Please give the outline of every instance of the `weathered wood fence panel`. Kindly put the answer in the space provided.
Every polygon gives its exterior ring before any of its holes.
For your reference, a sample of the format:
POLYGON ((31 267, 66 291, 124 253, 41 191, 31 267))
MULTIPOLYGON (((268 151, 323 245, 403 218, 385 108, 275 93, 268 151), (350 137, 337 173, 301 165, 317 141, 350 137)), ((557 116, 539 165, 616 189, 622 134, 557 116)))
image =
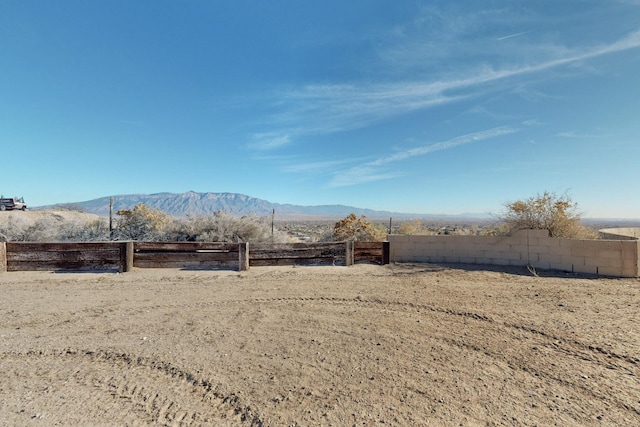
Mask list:
POLYGON ((388 243, 347 242, 299 243, 279 244, 263 243, 257 244, 237 243, 183 242, 130 242, 45 243, 15 242, 0 242, 0 271, 40 271, 63 270, 79 271, 86 270, 117 270, 121 272, 130 271, 133 267, 142 268, 228 269, 247 270, 250 266, 329 265, 349 265, 361 261, 388 264, 388 243))
POLYGON ((289 243, 283 244, 261 243, 255 243, 250 245, 251 254, 249 258, 249 266, 297 265, 345 265, 347 256, 347 244, 344 242, 329 242, 327 243, 289 243))
POLYGON ((195 242, 134 242, 134 249, 133 266, 140 268, 191 268, 196 269, 229 268, 243 270, 243 262, 241 254, 246 252, 247 243, 217 243, 195 242), (243 245, 245 250, 241 251, 243 245))
POLYGON ((353 252, 354 262, 373 262, 382 265, 389 264, 389 248, 390 250, 389 242, 354 242, 353 252))
POLYGON ((121 243, 117 242, 99 243, 41 243, 19 242, 6 242, 6 259, 7 271, 40 271, 63 270, 121 270, 121 243))

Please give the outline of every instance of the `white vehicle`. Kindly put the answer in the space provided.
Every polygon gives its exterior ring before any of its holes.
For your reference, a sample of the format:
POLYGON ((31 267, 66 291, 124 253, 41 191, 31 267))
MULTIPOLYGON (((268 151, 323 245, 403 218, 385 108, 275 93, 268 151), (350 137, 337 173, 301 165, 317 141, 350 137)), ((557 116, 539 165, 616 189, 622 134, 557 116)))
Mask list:
POLYGON ((0 211, 11 210, 20 210, 24 211, 27 209, 27 205, 24 202, 24 198, 8 198, 0 197, 0 211))

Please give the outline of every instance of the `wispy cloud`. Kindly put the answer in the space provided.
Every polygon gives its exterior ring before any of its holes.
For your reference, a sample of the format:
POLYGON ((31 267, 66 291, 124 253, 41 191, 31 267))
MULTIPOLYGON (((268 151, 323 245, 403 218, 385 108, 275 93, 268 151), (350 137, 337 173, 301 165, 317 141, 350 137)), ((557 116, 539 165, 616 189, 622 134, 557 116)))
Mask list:
POLYGON ((323 172, 329 169, 334 169, 337 167, 342 166, 349 163, 354 163, 354 159, 342 159, 340 160, 326 161, 312 162, 291 164, 284 167, 282 169, 283 172, 294 173, 314 173, 323 172))
MULTIPOLYGON (((279 110, 272 118, 270 126, 279 130, 254 134, 249 147, 265 150, 280 148, 291 143, 297 138, 307 135, 318 135, 358 129, 389 118, 418 110, 456 102, 478 95, 490 84, 544 71, 610 54, 640 47, 640 31, 636 31, 612 43, 575 50, 557 49, 562 55, 547 60, 509 67, 495 68, 488 66, 466 71, 465 75, 452 78, 421 81, 407 81, 399 83, 343 84, 309 85, 281 93, 279 110)), ((516 81, 514 86, 521 83, 516 81)))
POLYGON ((556 136, 563 137, 563 138, 582 139, 587 139, 602 138, 607 136, 603 134, 591 133, 583 133, 572 131, 567 131, 565 132, 561 132, 556 134, 556 136))
POLYGON ((497 38, 498 42, 499 41, 516 37, 528 34, 529 33, 531 33, 531 31, 524 31, 526 32, 521 32, 504 36, 497 38))
POLYGON ((414 157, 427 155, 434 152, 451 149, 456 147, 502 136, 517 132, 518 128, 504 126, 489 129, 473 133, 462 135, 449 140, 421 146, 387 156, 335 173, 329 185, 331 187, 340 187, 356 185, 364 183, 389 179, 401 176, 402 172, 385 170, 384 166, 414 157))
POLYGON ((265 133, 258 133, 253 135, 250 144, 249 142, 249 147, 253 149, 262 150, 269 150, 281 147, 289 144, 291 139, 291 135, 287 133, 271 132, 265 133))
POLYGON ((536 126, 540 126, 544 125, 544 123, 539 121, 540 120, 533 118, 535 119, 532 119, 526 120, 522 122, 523 125, 531 127, 536 126))

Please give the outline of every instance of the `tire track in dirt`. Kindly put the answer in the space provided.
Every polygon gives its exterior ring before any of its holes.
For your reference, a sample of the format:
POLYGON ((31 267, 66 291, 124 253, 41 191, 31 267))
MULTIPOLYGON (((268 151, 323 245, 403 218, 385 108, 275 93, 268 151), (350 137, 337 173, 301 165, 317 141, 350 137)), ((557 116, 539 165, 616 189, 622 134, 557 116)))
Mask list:
MULTIPOLYGON (((570 339, 526 325, 497 320, 483 314, 467 311, 462 311, 430 305, 399 301, 386 301, 379 299, 366 300, 359 297, 353 298, 329 297, 280 297, 276 298, 261 298, 180 304, 156 304, 149 306, 122 309, 113 307, 89 308, 77 311, 73 320, 67 319, 51 325, 51 327, 76 323, 82 319, 81 313, 92 317, 102 317, 110 312, 143 313, 153 309, 182 308, 195 307, 200 308, 214 306, 226 306, 261 303, 267 304, 274 303, 292 303, 305 302, 339 304, 349 306, 354 305, 375 307, 379 306, 388 309, 396 308, 425 310, 430 312, 450 315, 503 326, 541 337, 554 342, 556 350, 587 361, 593 361, 597 357, 590 358, 584 354, 600 355, 628 364, 626 368, 622 366, 616 367, 627 370, 631 374, 640 363, 640 357, 620 354, 592 345, 574 339, 570 339)), ((29 325, 48 323, 44 320, 40 321, 33 320, 29 325)))
POLYGON ((462 319, 466 321, 477 322, 478 326, 471 327, 481 330, 485 335, 493 331, 495 335, 506 339, 514 339, 530 341, 526 346, 520 342, 510 356, 505 356, 506 347, 493 347, 477 342, 466 342, 461 339, 448 338, 445 334, 432 336, 451 346, 480 353, 494 360, 506 361, 510 368, 518 370, 529 376, 543 378, 569 389, 576 388, 586 395, 620 409, 640 415, 640 407, 636 407, 637 400, 625 402, 609 391, 605 380, 601 391, 579 381, 589 377, 582 375, 567 376, 566 371, 558 367, 551 368, 555 359, 564 358, 564 366, 572 366, 571 361, 567 361, 566 357, 589 363, 596 375, 617 370, 617 379, 626 381, 633 387, 634 378, 638 377, 638 358, 618 354, 596 346, 524 325, 506 321, 496 320, 484 314, 410 302, 394 301, 386 301, 379 299, 366 300, 361 298, 309 297, 282 297, 280 298, 257 298, 234 303, 263 304, 327 303, 336 305, 367 307, 414 316, 424 311, 462 319), (558 355, 531 356, 527 359, 520 353, 528 351, 542 345, 558 355), (525 337, 517 338, 518 333, 524 333, 525 337))
MULTIPOLYGON (((386 301, 379 299, 320 297, 283 297, 279 298, 259 298, 242 301, 249 304, 264 303, 328 303, 336 305, 368 307, 415 315, 422 310, 433 313, 456 317, 487 325, 479 326, 486 334, 488 325, 495 330, 496 335, 506 337, 513 335, 503 330, 523 332, 529 336, 528 341, 538 336, 544 343, 534 343, 546 347, 556 353, 590 363, 595 371, 621 371, 625 376, 638 377, 638 359, 633 357, 611 352, 605 349, 524 325, 494 319, 488 316, 478 313, 409 302, 395 301, 386 301)), ((582 393, 624 410, 640 415, 640 407, 636 407, 619 399, 605 390, 599 392, 587 385, 561 377, 561 372, 536 366, 536 362, 541 365, 540 361, 532 360, 528 363, 509 363, 512 369, 517 369, 531 376, 544 378, 565 387, 580 389, 582 393)), ((501 348, 488 349, 483 346, 443 336, 437 338, 452 346, 481 353, 492 359, 505 360, 501 348)), ((554 357, 547 356, 550 361, 554 357)), ((569 365, 572 363, 564 361, 569 365)))
POLYGON ((138 421, 162 425, 199 425, 203 424, 224 425, 243 425, 261 427, 264 423, 254 408, 243 403, 237 394, 222 391, 212 380, 204 378, 161 360, 106 350, 86 350, 67 348, 44 350, 33 349, 23 352, 11 351, 0 354, 0 360, 13 359, 22 363, 36 361, 41 367, 43 362, 50 366, 58 366, 59 372, 55 375, 68 375, 67 380, 71 378, 89 393, 91 389, 104 397, 92 396, 88 401, 88 405, 94 405, 108 395, 111 399, 134 406, 138 421))
MULTIPOLYGON (((366 300, 359 297, 353 298, 325 297, 281 297, 279 298, 257 298, 242 300, 231 300, 219 302, 207 302, 183 304, 159 305, 137 309, 130 309, 134 312, 142 312, 152 309, 222 306, 262 303, 291 303, 306 302, 339 304, 348 306, 354 305, 375 307, 379 306, 389 310, 398 307, 404 309, 416 309, 465 318, 502 326, 545 338, 557 343, 564 343, 566 347, 577 347, 584 351, 597 354, 636 366, 640 365, 640 357, 629 356, 615 353, 598 346, 584 343, 574 339, 570 339, 525 325, 497 320, 483 314, 467 311, 462 311, 430 305, 398 301, 386 301, 379 299, 366 300)), ((583 357, 581 352, 575 352, 557 345, 558 350, 585 360, 591 360, 583 357)))
MULTIPOLYGON (((515 332, 526 335, 526 341, 532 341, 528 348, 537 345, 564 356, 585 361, 594 366, 596 370, 615 370, 637 378, 639 360, 633 357, 615 353, 593 345, 526 325, 493 318, 484 314, 434 305, 402 301, 389 301, 378 298, 373 299, 314 296, 304 297, 254 298, 222 301, 168 304, 156 304, 145 306, 116 308, 110 307, 87 308, 76 312, 74 323, 85 317, 103 317, 113 312, 130 315, 142 314, 155 310, 221 307, 235 307, 278 304, 293 304, 308 303, 350 307, 365 307, 375 310, 385 310, 400 314, 420 317, 429 312, 476 323, 471 329, 493 330, 495 336, 514 337, 515 332)), ((216 411, 184 411, 180 405, 169 398, 153 392, 154 388, 143 381, 131 383, 117 373, 108 379, 84 378, 78 380, 84 384, 91 382, 96 388, 121 399, 128 399, 156 422, 178 423, 184 425, 204 419, 233 419, 246 425, 263 425, 260 418, 249 405, 242 405, 236 395, 220 392, 208 379, 199 379, 191 373, 160 361, 117 352, 64 349, 51 355, 35 350, 15 356, 44 357, 87 358, 104 363, 112 363, 114 371, 132 366, 145 368, 172 379, 172 385, 185 382, 216 403, 216 411)), ((529 363, 522 362, 510 363, 511 367, 532 376, 541 377, 565 387, 578 388, 584 394, 640 416, 640 409, 607 393, 607 389, 595 390, 579 381, 565 379, 558 370, 543 368, 540 361, 533 360, 529 363)), ((448 338, 444 335, 435 337, 451 346, 483 354, 492 359, 506 360, 501 348, 463 339, 448 338)), ((68 325, 68 319, 60 323, 68 325)), ((552 356, 547 355, 545 359, 550 360, 552 356)))
MULTIPOLYGON (((485 315, 468 311, 461 311, 429 305, 397 301, 385 301, 378 299, 371 300, 339 298, 332 298, 320 297, 318 298, 287 298, 265 299, 255 299, 250 302, 297 302, 301 301, 316 302, 329 302, 345 304, 347 305, 354 304, 374 306, 384 306, 385 308, 396 307, 425 310, 438 313, 451 315, 502 326, 522 331, 530 334, 537 335, 552 341, 565 343, 593 353, 600 354, 636 366, 640 364, 640 357, 636 357, 618 354, 607 350, 601 347, 586 344, 575 339, 567 340, 566 338, 525 325, 499 321, 485 315)), ((564 349, 567 354, 582 358, 579 353, 564 349)), ((583 359, 588 361, 591 359, 583 359)))

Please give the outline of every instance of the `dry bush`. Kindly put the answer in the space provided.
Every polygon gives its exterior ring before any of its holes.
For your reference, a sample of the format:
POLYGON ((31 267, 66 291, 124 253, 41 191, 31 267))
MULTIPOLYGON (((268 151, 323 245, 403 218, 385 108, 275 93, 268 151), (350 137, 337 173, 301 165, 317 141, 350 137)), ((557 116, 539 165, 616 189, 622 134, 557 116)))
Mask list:
POLYGON ((236 217, 225 212, 221 211, 209 216, 189 216, 183 220, 176 221, 170 234, 171 240, 182 241, 227 242, 280 242, 288 240, 286 234, 274 231, 272 235, 271 224, 263 219, 253 216, 236 217))
POLYGON ((415 235, 429 235, 433 234, 424 224, 421 220, 417 219, 416 220, 403 222, 400 225, 398 229, 398 234, 415 235))
POLYGON ((0 240, 10 242, 10 241, 19 242, 50 241, 54 241, 58 225, 58 223, 48 218, 39 220, 31 223, 29 222, 14 221, 11 217, 7 222, 5 226, 0 226, 0 240))
POLYGON ((506 211, 501 217, 507 227, 511 231, 523 229, 535 229, 548 230, 550 237, 577 238, 585 238, 591 234, 589 230, 580 223, 581 214, 577 208, 577 204, 566 194, 559 196, 553 192, 545 192, 524 200, 520 200, 505 204, 506 211))
POLYGON ((347 240, 358 241, 385 241, 387 234, 387 230, 383 225, 379 224, 375 225, 366 219, 366 215, 362 215, 359 218, 353 213, 338 222, 334 226, 334 238, 339 241, 347 240))
POLYGON ((110 239, 110 233, 107 219, 99 218, 92 221, 71 221, 65 222, 59 227, 56 239, 58 241, 71 241, 76 242, 99 241, 106 241, 110 239))
POLYGON ((167 240, 166 233, 173 222, 173 218, 169 215, 161 211, 149 207, 141 203, 131 210, 122 210, 118 211, 119 218, 114 232, 114 237, 118 240, 161 241, 167 240))
POLYGON ((46 216, 33 221, 27 219, 17 220, 10 218, 6 223, 0 224, 0 241, 29 242, 53 242, 76 241, 103 241, 109 239, 108 225, 106 220, 99 218, 90 221, 86 221, 79 219, 68 219, 63 216, 53 213, 51 213, 46 216))

